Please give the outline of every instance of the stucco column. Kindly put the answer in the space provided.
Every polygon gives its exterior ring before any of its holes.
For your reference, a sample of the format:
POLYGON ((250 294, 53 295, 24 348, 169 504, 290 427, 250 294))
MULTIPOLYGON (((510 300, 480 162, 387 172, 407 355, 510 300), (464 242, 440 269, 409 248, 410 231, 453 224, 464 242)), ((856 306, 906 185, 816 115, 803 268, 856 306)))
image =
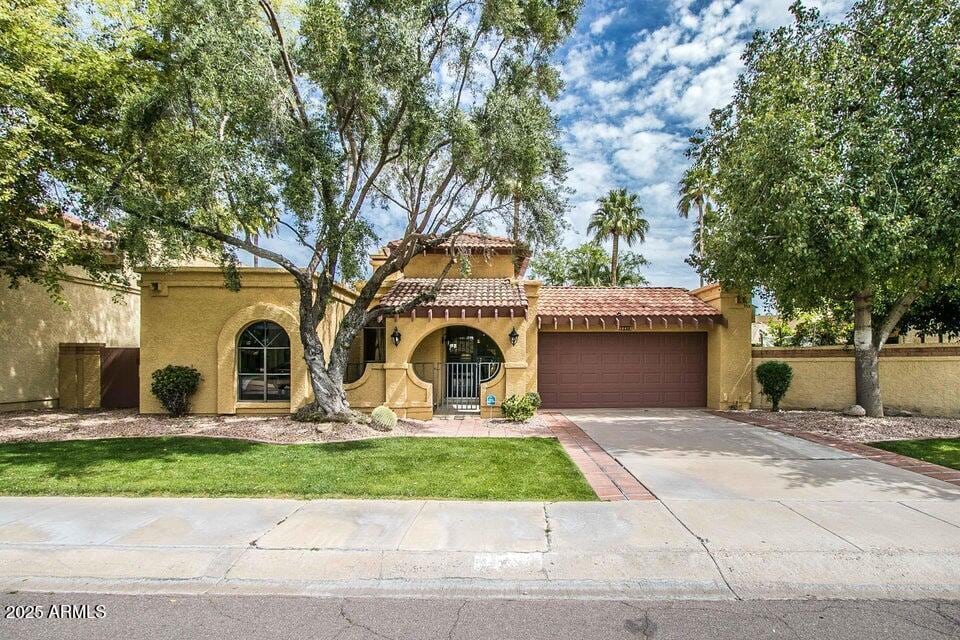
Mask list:
POLYGON ((742 299, 734 292, 723 292, 718 284, 712 284, 690 292, 723 313, 724 322, 716 326, 708 333, 707 362, 707 405, 713 409, 735 408, 739 404, 749 406, 751 399, 752 375, 751 325, 753 318, 753 308, 749 300, 742 299))
POLYGON ((413 349, 419 341, 419 336, 414 334, 409 320, 389 318, 385 323, 386 341, 384 372, 384 404, 392 408, 401 417, 406 417, 407 393, 407 364, 413 349), (401 332, 401 340, 399 345, 394 345, 391 335, 395 327, 401 332))

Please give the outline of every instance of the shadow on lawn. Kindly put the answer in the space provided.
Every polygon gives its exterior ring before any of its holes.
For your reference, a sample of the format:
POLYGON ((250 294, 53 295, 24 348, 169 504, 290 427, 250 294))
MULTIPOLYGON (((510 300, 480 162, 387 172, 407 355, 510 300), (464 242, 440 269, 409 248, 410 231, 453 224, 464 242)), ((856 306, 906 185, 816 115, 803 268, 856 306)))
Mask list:
POLYGON ((239 439, 172 436, 170 437, 122 438, 42 442, 24 442, 0 444, 0 474, 18 467, 30 467, 42 465, 45 473, 58 477, 77 476, 96 471, 105 463, 131 464, 146 461, 174 464, 191 456, 215 466, 218 457, 243 456, 260 452, 268 454, 272 448, 278 455, 285 448, 321 448, 326 453, 344 453, 371 448, 372 442, 364 440, 336 443, 300 444, 268 444, 239 439))

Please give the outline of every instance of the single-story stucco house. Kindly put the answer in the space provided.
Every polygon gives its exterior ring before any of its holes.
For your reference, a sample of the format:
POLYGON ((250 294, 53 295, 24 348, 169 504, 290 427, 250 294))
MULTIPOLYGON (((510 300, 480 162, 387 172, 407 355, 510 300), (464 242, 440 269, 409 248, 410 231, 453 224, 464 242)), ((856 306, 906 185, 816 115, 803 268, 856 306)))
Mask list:
MULTIPOLYGON (((463 274, 454 266, 434 300, 365 328, 354 344, 345 384, 351 407, 366 411, 385 403, 403 417, 427 419, 436 412, 479 411, 485 416, 497 415, 502 401, 511 395, 538 391, 546 408, 595 407, 726 407, 750 404, 752 375, 750 335, 753 309, 749 302, 712 285, 693 290, 658 287, 624 288, 547 286, 524 277, 526 265, 509 239, 466 233, 457 242, 458 251, 469 251, 470 270, 463 274)), ((310 390, 298 335, 298 294, 291 275, 278 268, 243 268, 240 292, 226 290, 222 274, 214 267, 191 267, 165 271, 145 269, 141 273, 140 400, 142 413, 163 411, 149 389, 151 372, 168 364, 192 365, 201 371, 204 379, 191 405, 196 413, 286 413, 308 403, 310 390)), ((432 284, 449 259, 447 246, 416 256, 403 271, 385 282, 373 303, 401 304, 432 284)), ((354 294, 349 288, 338 287, 319 332, 323 343, 328 346, 354 294)), ((374 266, 388 255, 391 244, 370 257, 374 266)))

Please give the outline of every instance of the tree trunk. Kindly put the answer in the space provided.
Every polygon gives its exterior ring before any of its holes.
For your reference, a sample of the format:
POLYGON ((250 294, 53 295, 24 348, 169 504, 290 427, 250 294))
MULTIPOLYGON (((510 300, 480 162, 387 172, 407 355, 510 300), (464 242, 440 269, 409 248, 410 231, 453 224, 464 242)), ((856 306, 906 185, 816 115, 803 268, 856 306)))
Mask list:
MULTIPOLYGON (((704 256, 704 204, 702 200, 698 200, 697 203, 698 216, 697 220, 698 230, 698 252, 701 263, 701 269, 704 256)), ((699 281, 701 288, 704 284, 704 278, 700 273, 699 281)))
POLYGON ((514 208, 512 226, 512 239, 514 243, 519 243, 520 227, 520 213, 521 201, 519 195, 514 194, 513 203, 514 208))
POLYGON ((883 417, 883 407, 880 388, 878 360, 879 350, 873 339, 871 296, 869 292, 860 292, 854 296, 854 335, 856 398, 857 403, 864 408, 868 417, 883 417))
POLYGON ((617 234, 613 234, 611 267, 611 286, 618 286, 618 242, 619 238, 617 234))
POLYGON ((314 310, 313 282, 308 284, 300 283, 299 331, 310 383, 314 396, 313 409, 322 415, 332 417, 349 416, 351 412, 343 386, 343 371, 330 373, 327 368, 324 357, 324 349, 317 332, 320 319, 314 310))

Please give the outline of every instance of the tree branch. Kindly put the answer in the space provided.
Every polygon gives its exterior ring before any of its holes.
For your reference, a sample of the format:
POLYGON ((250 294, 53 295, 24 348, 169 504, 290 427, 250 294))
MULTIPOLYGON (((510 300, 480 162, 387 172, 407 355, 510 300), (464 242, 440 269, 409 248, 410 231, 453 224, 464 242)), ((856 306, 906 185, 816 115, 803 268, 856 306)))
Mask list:
POLYGON ((275 13, 268 0, 259 0, 259 4, 264 11, 273 33, 277 40, 280 51, 280 55, 295 101, 297 111, 301 120, 301 124, 305 127, 309 127, 309 119, 306 110, 305 105, 296 82, 296 75, 287 51, 282 31, 275 13))
POLYGON ((894 305, 888 314, 879 330, 873 336, 874 345, 879 351, 883 347, 893 330, 899 322, 904 314, 920 293, 922 286, 906 291, 894 305))

